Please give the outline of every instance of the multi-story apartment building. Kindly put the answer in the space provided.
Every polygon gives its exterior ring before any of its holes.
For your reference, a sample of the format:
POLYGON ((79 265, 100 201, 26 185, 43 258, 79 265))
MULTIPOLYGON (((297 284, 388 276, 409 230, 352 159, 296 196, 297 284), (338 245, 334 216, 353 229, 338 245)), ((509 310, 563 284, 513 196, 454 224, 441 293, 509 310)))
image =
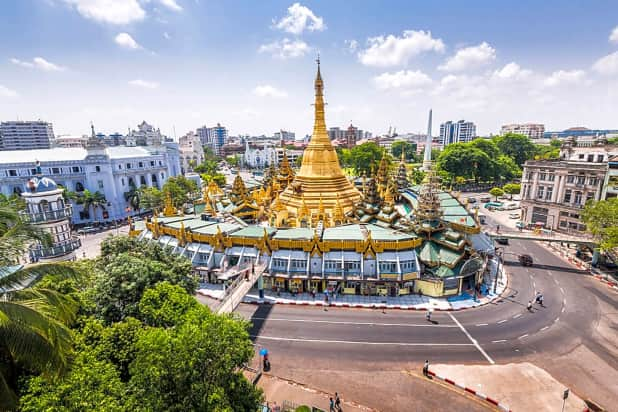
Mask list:
POLYGON ((88 136, 86 135, 77 136, 73 135, 56 135, 52 143, 52 147, 67 148, 82 148, 86 147, 86 144, 88 140, 88 136))
POLYGON ((342 129, 338 127, 333 127, 329 128, 328 132, 330 140, 337 141, 339 145, 347 148, 351 148, 355 146, 357 142, 362 140, 371 138, 372 134, 350 124, 346 129, 342 129))
POLYGON ((85 148, 58 148, 0 152, 0 192, 5 195, 19 194, 28 190, 28 181, 39 174, 43 174, 71 192, 81 193, 86 190, 103 193, 107 202, 101 207, 86 209, 81 205, 73 205, 75 212, 72 216, 73 223, 114 220, 124 218, 133 211, 127 210, 128 204, 125 194, 134 188, 144 186, 161 188, 168 178, 180 174, 179 150, 177 143, 168 143, 158 146, 130 147, 122 146, 104 147, 94 134, 89 138, 85 148))
POLYGON ((37 121, 8 121, 0 123, 0 150, 20 150, 43 149, 49 149, 54 136, 52 124, 44 121, 39 120, 37 121))
POLYGON ((220 125, 218 122, 216 127, 208 127, 204 126, 195 130, 203 146, 207 146, 211 148, 216 155, 221 155, 221 149, 226 143, 228 139, 228 131, 225 127, 220 125))
POLYGON ((524 135, 531 139, 540 139, 544 137, 545 128, 544 124, 525 123, 527 124, 514 124, 502 125, 500 134, 513 133, 524 135))
POLYGON ((527 161, 524 166, 521 191, 522 221, 528 224, 541 224, 547 228, 566 231, 584 231, 586 228, 580 217, 582 209, 588 200, 602 200, 604 195, 603 190, 608 168, 608 160, 613 156, 618 155, 618 147, 606 145, 606 141, 600 140, 597 146, 591 147, 578 147, 576 138, 570 138, 562 144, 559 160, 527 161))
POLYGON ((606 199, 614 198, 618 197, 618 155, 609 158, 608 163, 608 169, 603 187, 602 199, 606 199))
POLYGON ((295 139, 295 134, 296 133, 283 130, 278 131, 280 132, 275 132, 274 134, 274 138, 279 141, 280 141, 282 145, 286 142, 293 142, 295 139))
POLYGON ((204 162, 204 152, 198 135, 191 131, 179 139, 180 162, 182 174, 192 171, 194 167, 204 162))
POLYGON ((573 127, 562 131, 546 131, 543 136, 548 139, 551 138, 563 138, 574 137, 578 138, 583 137, 597 137, 604 136, 608 138, 614 136, 618 136, 618 129, 591 129, 584 127, 573 127))
MULTIPOLYGON (((151 125, 144 121, 138 125, 138 130, 131 130, 126 137, 126 146, 158 146, 162 144, 165 140, 164 136, 161 134, 160 129, 156 129, 151 125)), ((101 138, 105 137, 105 135, 101 135, 101 138)))
POLYGON ((476 126, 473 122, 467 122, 464 120, 460 120, 456 122, 448 121, 440 125, 440 139, 443 146, 446 146, 453 143, 463 143, 468 142, 477 137, 476 126))

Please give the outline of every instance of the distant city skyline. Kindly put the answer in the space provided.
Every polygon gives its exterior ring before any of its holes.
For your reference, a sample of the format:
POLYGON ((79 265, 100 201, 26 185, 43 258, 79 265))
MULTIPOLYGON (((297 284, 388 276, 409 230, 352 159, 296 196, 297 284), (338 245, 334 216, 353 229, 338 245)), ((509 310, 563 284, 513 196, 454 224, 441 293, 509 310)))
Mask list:
POLYGON ((479 136, 499 132, 501 125, 513 123, 544 123, 547 130, 561 130, 576 126, 615 130, 615 109, 618 105, 618 5, 610 1, 572 2, 553 0, 540 3, 530 0, 497 6, 489 1, 390 2, 386 5, 361 1, 351 5, 329 2, 275 2, 175 0, 25 0, 4 2, 0 8, 0 120, 44 120, 54 124, 55 134, 88 134, 91 120, 103 133, 122 132, 144 120, 160 128, 165 135, 179 137, 202 126, 226 125, 230 134, 269 135, 280 129, 295 131, 298 137, 311 132, 314 60, 320 52, 325 87, 327 127, 353 123, 376 134, 386 133, 390 125, 402 132, 424 132, 428 108, 434 108, 434 127, 447 120, 469 119, 477 124, 479 136))

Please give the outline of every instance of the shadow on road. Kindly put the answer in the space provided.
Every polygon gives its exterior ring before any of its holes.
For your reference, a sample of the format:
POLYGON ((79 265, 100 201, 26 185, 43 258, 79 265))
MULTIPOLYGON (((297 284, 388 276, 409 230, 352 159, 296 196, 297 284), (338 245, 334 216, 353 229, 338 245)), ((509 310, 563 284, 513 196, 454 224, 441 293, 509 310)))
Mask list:
POLYGON ((249 332, 251 340, 255 342, 256 339, 260 334, 265 322, 273 308, 274 305, 268 304, 262 304, 258 305, 257 309, 252 315, 250 319, 251 325, 249 332))

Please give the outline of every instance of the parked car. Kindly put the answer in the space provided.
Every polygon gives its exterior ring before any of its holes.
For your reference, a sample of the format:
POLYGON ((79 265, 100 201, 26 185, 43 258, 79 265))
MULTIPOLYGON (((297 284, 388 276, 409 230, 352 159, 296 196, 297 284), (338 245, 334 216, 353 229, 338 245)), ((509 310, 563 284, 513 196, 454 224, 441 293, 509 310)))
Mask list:
POLYGON ((533 264, 533 259, 530 255, 526 254, 521 254, 523 255, 519 255, 519 261, 522 266, 532 266, 533 264))
POLYGON ((491 197, 489 196, 484 196, 480 198, 480 202, 484 203, 489 202, 491 201, 491 197))
POLYGON ((467 202, 470 203, 475 203, 477 202, 476 198, 470 197, 471 198, 467 198, 467 202))
POLYGON ((520 217, 520 213, 510 213, 509 216, 510 219, 519 219, 520 217))
POLYGON ((497 237, 496 239, 495 237, 495 242, 500 244, 503 245, 508 245, 509 243, 509 242, 508 238, 501 237, 497 237))
POLYGON ((504 210, 515 210, 520 208, 520 205, 516 203, 508 203, 504 206, 504 210))

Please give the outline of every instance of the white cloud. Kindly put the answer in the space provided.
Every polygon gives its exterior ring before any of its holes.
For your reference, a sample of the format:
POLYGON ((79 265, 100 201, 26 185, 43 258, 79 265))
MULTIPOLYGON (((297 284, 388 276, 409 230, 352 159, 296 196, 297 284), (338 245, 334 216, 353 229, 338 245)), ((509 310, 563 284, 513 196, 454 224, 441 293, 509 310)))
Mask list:
POLYGON ((618 74, 618 52, 615 52, 601 58, 594 63, 593 68, 598 73, 606 75, 618 74))
POLYGON ((94 20, 98 22, 122 25, 145 19, 146 13, 137 0, 63 0, 68 4, 75 8, 85 18, 94 20))
POLYGON ((373 78, 377 88, 381 90, 396 89, 418 90, 433 83, 430 77, 421 71, 403 70, 392 73, 385 72, 373 78))
POLYGON ((422 31, 406 30, 401 37, 391 35, 374 37, 367 39, 368 48, 359 52, 358 57, 362 64, 369 66, 384 67, 404 65, 413 57, 427 51, 443 52, 445 48, 444 44, 441 39, 434 39, 429 31, 422 31))
POLYGON ((159 87, 159 83, 140 79, 135 79, 137 80, 132 80, 128 82, 130 85, 143 88, 150 89, 156 89, 159 87))
POLYGON ((164 6, 173 11, 179 12, 183 10, 183 9, 177 2, 177 0, 159 0, 160 3, 164 6))
POLYGON ((505 80, 520 80, 528 78, 532 74, 532 70, 522 69, 516 62, 512 62, 505 65, 502 69, 494 71, 492 76, 494 79, 505 80))
POLYGON ((609 41, 613 43, 618 43, 618 26, 614 28, 609 37, 609 41))
POLYGON ((2 97, 6 97, 10 98, 19 96, 17 92, 2 85, 0 85, 0 96, 2 97))
POLYGON ((304 30, 313 31, 323 31, 326 27, 322 18, 315 15, 312 10, 305 6, 303 6, 299 3, 295 3, 288 8, 288 14, 279 21, 273 19, 273 27, 299 36, 304 30))
POLYGON ((554 72, 544 80, 544 85, 549 87, 553 87, 562 85, 567 84, 577 84, 582 82, 585 76, 585 72, 582 70, 559 70, 554 72))
POLYGON ((132 36, 125 32, 122 32, 115 36, 114 40, 117 44, 123 48, 132 50, 141 49, 141 47, 132 37, 132 36))
POLYGON ((46 60, 41 57, 34 57, 32 62, 24 61, 14 58, 10 58, 10 62, 17 65, 28 68, 34 68, 39 69, 45 71, 62 71, 66 70, 66 68, 55 64, 46 60))
POLYGON ((264 53, 270 53, 273 57, 281 59, 300 57, 304 56, 311 49, 303 40, 291 40, 286 38, 281 41, 277 41, 260 46, 257 52, 264 53))
POLYGON ((357 40, 351 39, 353 40, 344 40, 344 43, 345 45, 351 53, 353 53, 357 51, 359 45, 357 40))
POLYGON ((167 32, 163 32, 163 37, 168 40, 172 38, 171 37, 169 33, 167 32))
POLYGON ((287 97, 287 93, 274 87, 270 85, 259 85, 252 91, 256 96, 263 97, 269 97, 280 98, 287 97))
POLYGON ((437 68, 440 70, 452 72, 457 72, 469 69, 474 69, 487 64, 494 60, 495 60, 495 49, 486 42, 484 42, 476 46, 469 47, 458 50, 454 56, 450 58, 442 65, 437 68))

